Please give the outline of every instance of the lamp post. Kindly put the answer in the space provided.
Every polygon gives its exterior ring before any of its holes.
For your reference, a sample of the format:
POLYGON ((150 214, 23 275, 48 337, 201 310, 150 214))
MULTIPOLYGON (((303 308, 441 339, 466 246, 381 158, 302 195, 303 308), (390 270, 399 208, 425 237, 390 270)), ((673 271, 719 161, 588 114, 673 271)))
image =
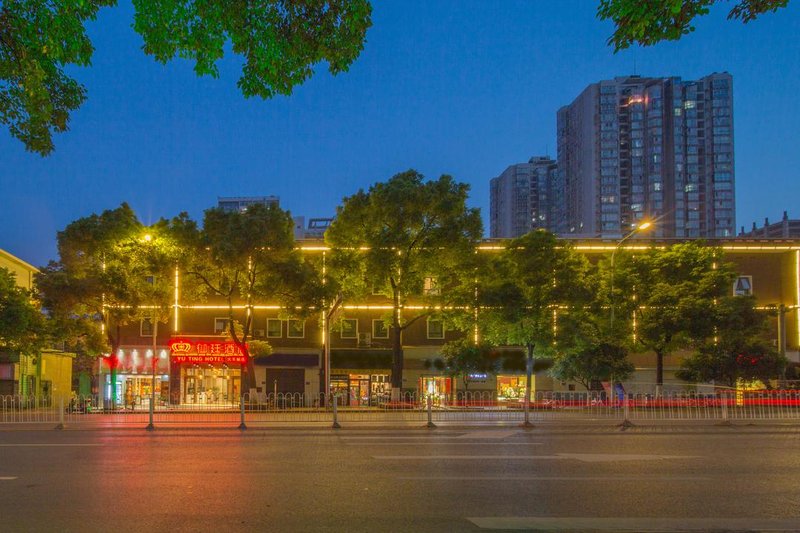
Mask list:
POLYGON ((610 285, 611 289, 610 296, 610 305, 611 309, 610 314, 610 327, 613 328, 615 315, 615 297, 614 292, 615 270, 615 254, 624 242, 640 231, 644 231, 648 229, 652 226, 651 222, 646 221, 637 225, 618 242, 612 252, 611 257, 611 276, 610 285))

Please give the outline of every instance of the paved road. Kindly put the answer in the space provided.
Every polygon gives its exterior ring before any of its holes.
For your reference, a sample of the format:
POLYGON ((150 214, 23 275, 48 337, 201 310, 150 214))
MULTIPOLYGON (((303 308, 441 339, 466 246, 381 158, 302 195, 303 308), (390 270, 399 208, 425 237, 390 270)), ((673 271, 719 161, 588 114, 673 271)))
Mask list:
POLYGON ((240 432, 233 430, 96 430, 76 431, 30 430, 0 431, 0 531, 369 531, 479 531, 525 529, 582 531, 759 530, 800 531, 800 428, 691 428, 651 433, 644 429, 622 432, 590 427, 563 432, 542 426, 528 432, 509 426, 500 428, 376 429, 277 429, 240 432))

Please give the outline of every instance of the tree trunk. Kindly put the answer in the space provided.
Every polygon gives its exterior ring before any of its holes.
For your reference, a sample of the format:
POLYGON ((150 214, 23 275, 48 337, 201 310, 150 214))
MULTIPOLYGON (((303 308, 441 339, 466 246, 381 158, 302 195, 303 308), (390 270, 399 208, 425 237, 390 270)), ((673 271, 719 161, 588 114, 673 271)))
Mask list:
POLYGON ((659 397, 662 395, 663 385, 663 375, 664 353, 660 350, 656 350, 656 396, 659 397))
POLYGON ((392 365, 391 382, 392 386, 391 397, 393 401, 399 401, 403 384, 403 365, 402 332, 400 321, 400 310, 399 295, 396 289, 393 292, 393 311, 392 324, 393 328, 392 337, 392 365))

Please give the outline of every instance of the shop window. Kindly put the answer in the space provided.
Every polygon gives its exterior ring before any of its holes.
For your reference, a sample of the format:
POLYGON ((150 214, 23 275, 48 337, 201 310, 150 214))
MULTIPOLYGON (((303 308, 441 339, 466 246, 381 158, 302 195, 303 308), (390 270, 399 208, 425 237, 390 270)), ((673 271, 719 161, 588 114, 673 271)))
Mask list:
POLYGON ((429 319, 427 322, 427 339, 444 339, 444 323, 440 320, 433 320, 429 319))
POLYGON ((384 320, 378 319, 372 319, 372 338, 379 339, 388 339, 389 335, 389 331, 387 326, 384 320))
POLYGON ((273 318, 267 318, 267 338, 278 338, 282 337, 282 320, 273 318))
POLYGON ((227 331, 228 327, 228 323, 229 319, 225 318, 215 318, 214 325, 214 333, 219 335, 227 331))
POLYGON ((739 276, 734 283, 733 292, 734 296, 750 296, 753 294, 752 285, 752 276, 745 275, 747 276, 739 276))
POLYGON ((341 339, 354 339, 358 338, 358 319, 343 319, 341 323, 341 339))
POLYGON ((141 320, 140 325, 140 336, 145 337, 153 337, 153 325, 151 319, 146 318, 141 320))
POLYGON ((305 321, 297 319, 289 319, 287 322, 287 338, 304 338, 304 331, 305 321))

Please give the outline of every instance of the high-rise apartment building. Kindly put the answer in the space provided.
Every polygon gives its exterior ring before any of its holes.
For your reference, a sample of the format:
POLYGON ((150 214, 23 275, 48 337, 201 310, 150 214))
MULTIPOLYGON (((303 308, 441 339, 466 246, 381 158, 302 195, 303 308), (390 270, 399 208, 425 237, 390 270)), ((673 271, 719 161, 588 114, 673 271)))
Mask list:
POLYGON ((244 211, 250 206, 259 204, 257 205, 271 206, 269 205, 279 206, 279 197, 275 196, 252 196, 250 197, 218 197, 218 208, 229 212, 240 211, 244 211))
POLYGON ((732 76, 727 73, 715 73, 695 81, 678 78, 619 77, 590 85, 570 104, 557 112, 558 161, 557 188, 564 193, 563 203, 556 207, 563 225, 556 227, 556 231, 567 235, 618 238, 641 220, 656 220, 651 237, 726 237, 735 235, 732 76))
POLYGON ((534 229, 541 228, 555 231, 556 206, 560 197, 554 187, 556 180, 556 162, 547 156, 532 157, 527 163, 511 165, 499 176, 490 180, 490 237, 511 238, 523 235, 534 229))

